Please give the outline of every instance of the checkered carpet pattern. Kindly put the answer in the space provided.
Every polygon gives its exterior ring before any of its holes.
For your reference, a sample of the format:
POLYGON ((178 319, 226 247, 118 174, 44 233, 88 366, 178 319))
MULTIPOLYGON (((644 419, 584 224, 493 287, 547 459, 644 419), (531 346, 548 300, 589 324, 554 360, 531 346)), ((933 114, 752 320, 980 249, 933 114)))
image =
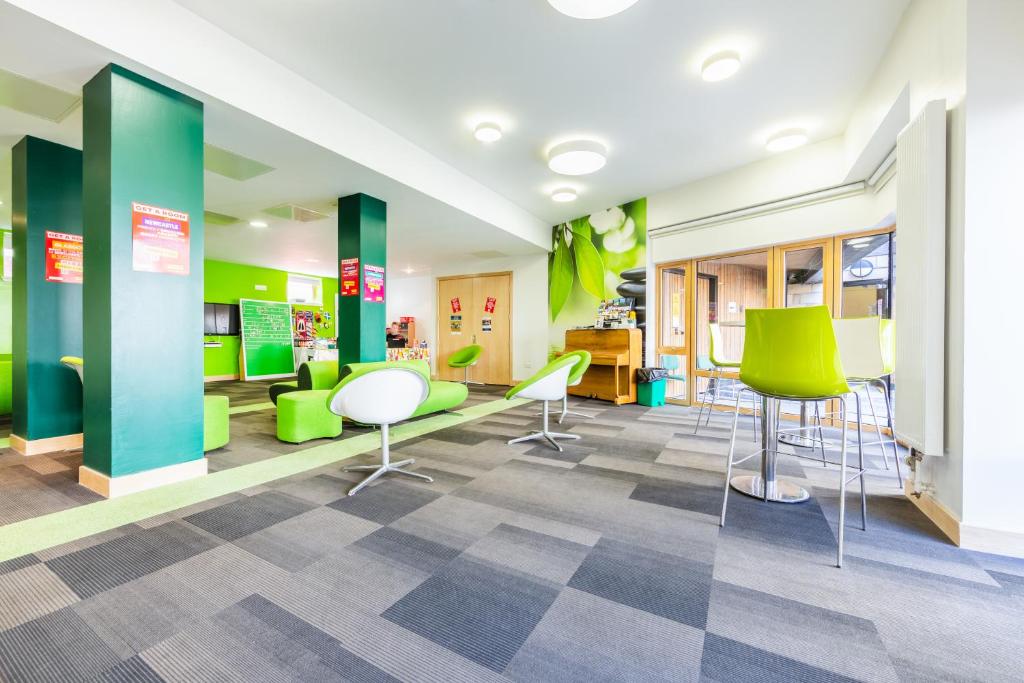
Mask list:
MULTIPOLYGON (((857 496, 851 493, 846 565, 839 571, 833 565, 838 511, 838 468, 785 456, 778 470, 813 492, 809 502, 786 507, 732 494, 726 528, 718 527, 730 419, 719 414, 695 436, 693 411, 677 407, 614 406, 594 401, 571 402, 595 420, 569 418, 559 429, 582 436, 559 453, 538 442, 505 445, 536 426, 535 403, 405 441, 394 449, 396 458, 416 457, 416 470, 434 476, 434 484, 390 476, 351 498, 344 493, 361 475, 343 472, 343 465, 372 462, 377 453, 277 481, 0 564, 0 681, 820 681, 1021 680, 1024 669, 1024 562, 960 550, 950 545, 899 492, 876 451, 870 453, 868 532, 858 529, 857 496)), ((242 460, 245 448, 258 449, 256 413, 232 417, 232 450, 218 456, 242 460)))

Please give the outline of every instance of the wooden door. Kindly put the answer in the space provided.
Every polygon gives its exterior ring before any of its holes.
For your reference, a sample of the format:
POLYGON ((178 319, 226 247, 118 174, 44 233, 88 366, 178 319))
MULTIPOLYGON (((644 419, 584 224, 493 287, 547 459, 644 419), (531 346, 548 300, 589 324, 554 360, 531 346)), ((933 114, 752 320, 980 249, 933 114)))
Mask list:
POLYGON ((438 376, 442 379, 460 382, 465 376, 462 368, 448 368, 447 358, 458 349, 471 344, 478 344, 484 348, 479 361, 471 370, 471 379, 489 384, 511 385, 511 273, 492 274, 438 279, 437 362, 438 376))

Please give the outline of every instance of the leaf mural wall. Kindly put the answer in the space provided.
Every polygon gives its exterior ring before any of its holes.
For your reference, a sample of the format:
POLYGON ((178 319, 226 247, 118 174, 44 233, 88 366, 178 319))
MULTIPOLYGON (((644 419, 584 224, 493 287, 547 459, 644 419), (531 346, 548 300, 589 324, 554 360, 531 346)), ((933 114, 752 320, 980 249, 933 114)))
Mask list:
POLYGON ((552 251, 549 257, 549 284, 550 346, 552 351, 564 348, 564 334, 567 329, 594 324, 600 300, 623 296, 637 297, 638 322, 642 322, 645 309, 644 285, 646 262, 646 198, 634 201, 554 226, 552 234, 552 251))

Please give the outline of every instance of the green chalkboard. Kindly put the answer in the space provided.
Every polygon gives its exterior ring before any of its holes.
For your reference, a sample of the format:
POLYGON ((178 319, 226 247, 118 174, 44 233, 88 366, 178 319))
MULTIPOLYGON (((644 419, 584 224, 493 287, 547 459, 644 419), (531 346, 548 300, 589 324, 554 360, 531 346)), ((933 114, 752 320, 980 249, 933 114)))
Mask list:
POLYGON ((242 347, 242 369, 246 380, 274 378, 295 374, 292 338, 292 316, 290 303, 242 299, 239 303, 240 307, 242 347))

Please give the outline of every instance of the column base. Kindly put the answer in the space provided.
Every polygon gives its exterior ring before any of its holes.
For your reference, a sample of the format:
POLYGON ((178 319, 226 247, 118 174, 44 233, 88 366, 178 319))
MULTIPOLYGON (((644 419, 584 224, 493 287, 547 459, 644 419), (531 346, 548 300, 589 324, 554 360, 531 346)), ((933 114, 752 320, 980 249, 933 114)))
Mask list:
POLYGON ((114 498, 165 485, 199 477, 206 475, 208 470, 208 459, 204 457, 199 459, 146 471, 114 477, 104 474, 83 465, 79 469, 79 483, 89 489, 107 498, 114 498))
POLYGON ((14 434, 10 435, 10 447, 21 455, 28 456, 83 448, 83 433, 78 433, 42 439, 28 440, 14 434))

